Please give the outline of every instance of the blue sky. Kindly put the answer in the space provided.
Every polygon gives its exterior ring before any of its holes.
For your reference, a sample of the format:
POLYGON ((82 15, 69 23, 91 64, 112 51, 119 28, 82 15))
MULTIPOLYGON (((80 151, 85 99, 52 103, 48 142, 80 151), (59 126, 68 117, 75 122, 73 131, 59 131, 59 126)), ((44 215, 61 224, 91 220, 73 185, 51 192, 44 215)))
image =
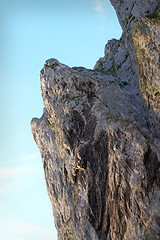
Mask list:
POLYGON ((1 37, 0 41, 1 55, 1 78, 0 85, 1 89, 0 102, 1 119, 0 130, 1 137, 0 142, 0 228, 1 240, 56 240, 56 231, 54 228, 52 210, 47 193, 44 177, 40 154, 38 149, 33 140, 30 129, 30 121, 32 117, 38 117, 42 116, 43 106, 40 89, 39 73, 44 64, 45 60, 53 57, 70 66, 82 66, 88 68, 92 68, 97 60, 103 56, 104 47, 108 40, 114 38, 118 39, 121 35, 121 30, 114 10, 108 0, 70 0, 66 1, 62 0, 56 1, 55 0, 35 1, 6 0, 5 3, 1 4, 2 13, 0 17, 1 29, 1 37))

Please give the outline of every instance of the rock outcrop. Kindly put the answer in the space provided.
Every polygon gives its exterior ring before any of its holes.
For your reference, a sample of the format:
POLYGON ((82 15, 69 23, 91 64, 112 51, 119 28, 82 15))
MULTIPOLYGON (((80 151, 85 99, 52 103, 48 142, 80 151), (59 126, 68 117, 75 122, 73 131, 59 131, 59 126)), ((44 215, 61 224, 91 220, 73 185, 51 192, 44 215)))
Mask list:
POLYGON ((41 71, 41 82, 42 94, 45 108, 43 115, 40 119, 34 118, 31 123, 33 136, 41 152, 48 193, 53 207, 55 223, 58 233, 58 240, 156 240, 160 239, 160 78, 160 12, 159 0, 143 1, 128 0, 122 1, 110 0, 116 10, 123 32, 121 39, 109 41, 105 48, 105 56, 98 60, 93 71, 80 67, 69 68, 55 59, 47 60, 44 67, 41 71))

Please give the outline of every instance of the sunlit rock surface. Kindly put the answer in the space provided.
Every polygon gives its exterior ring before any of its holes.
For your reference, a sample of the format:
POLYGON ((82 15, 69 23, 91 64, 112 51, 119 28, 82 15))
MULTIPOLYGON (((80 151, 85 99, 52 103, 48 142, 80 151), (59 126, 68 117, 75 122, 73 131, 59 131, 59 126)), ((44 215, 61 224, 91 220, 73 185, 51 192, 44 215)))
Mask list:
POLYGON ((156 240, 160 239, 160 54, 159 49, 160 45, 160 24, 159 1, 115 1, 110 1, 116 9, 120 23, 124 31, 120 40, 111 39, 105 47, 105 54, 95 64, 94 71, 79 67, 70 68, 55 59, 47 60, 44 67, 41 71, 41 88, 45 108, 43 115, 40 119, 34 118, 31 123, 33 136, 41 152, 48 193, 53 207, 54 217, 59 240, 156 240))

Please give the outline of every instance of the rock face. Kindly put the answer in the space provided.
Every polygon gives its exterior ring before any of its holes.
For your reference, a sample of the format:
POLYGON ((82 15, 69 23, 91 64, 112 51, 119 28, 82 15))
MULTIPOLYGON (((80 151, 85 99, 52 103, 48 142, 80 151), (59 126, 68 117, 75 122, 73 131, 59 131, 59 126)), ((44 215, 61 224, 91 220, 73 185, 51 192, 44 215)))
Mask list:
POLYGON ((53 207, 55 223, 58 233, 58 240, 156 240, 160 239, 160 79, 160 25, 159 0, 143 1, 126 0, 122 1, 112 0, 111 2, 115 8, 123 31, 121 39, 109 41, 105 48, 105 56, 98 60, 93 71, 80 67, 70 68, 54 59, 47 60, 41 72, 41 82, 42 94, 45 108, 43 115, 40 119, 34 118, 31 123, 33 136, 41 152, 48 192, 53 207))

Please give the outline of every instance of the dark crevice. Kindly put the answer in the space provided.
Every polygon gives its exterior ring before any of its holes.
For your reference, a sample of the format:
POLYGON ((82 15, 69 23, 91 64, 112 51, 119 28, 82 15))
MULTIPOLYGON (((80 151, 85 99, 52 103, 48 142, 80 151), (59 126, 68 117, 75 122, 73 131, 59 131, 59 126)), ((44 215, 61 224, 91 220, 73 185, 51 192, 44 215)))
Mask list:
POLYGON ((88 161, 87 159, 89 174, 88 197, 91 210, 90 215, 89 213, 90 221, 93 227, 97 232, 98 236, 100 237, 103 227, 104 221, 104 217, 106 206, 106 195, 107 187, 108 165, 108 138, 106 133, 105 132, 101 132, 97 139, 92 143, 90 145, 88 149, 89 149, 83 156, 87 157, 88 161), (101 188, 98 187, 101 186, 101 188))
POLYGON ((159 163, 158 158, 156 154, 157 153, 154 153, 152 149, 149 147, 147 152, 145 153, 144 158, 144 165, 146 169, 147 180, 148 184, 147 185, 147 189, 145 190, 150 191, 153 185, 154 184, 158 186, 159 188, 160 186, 160 161, 159 163))

